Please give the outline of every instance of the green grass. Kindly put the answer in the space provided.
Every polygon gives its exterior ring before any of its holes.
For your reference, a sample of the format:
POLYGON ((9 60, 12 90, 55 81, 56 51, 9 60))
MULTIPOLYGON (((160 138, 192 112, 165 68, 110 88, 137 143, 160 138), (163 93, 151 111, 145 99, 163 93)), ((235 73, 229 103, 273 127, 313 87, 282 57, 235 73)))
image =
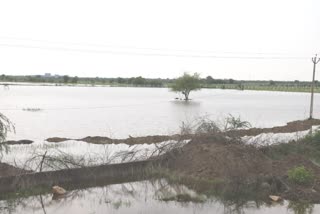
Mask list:
POLYGON ((279 160, 289 155, 302 155, 306 157, 308 159, 316 163, 320 164, 320 132, 318 131, 308 135, 303 138, 298 140, 299 141, 293 141, 288 143, 284 143, 267 147, 261 149, 269 158, 276 160, 279 160))
POLYGON ((293 183, 305 185, 311 184, 314 179, 314 176, 312 172, 308 170, 303 166, 298 166, 293 168, 288 171, 288 177, 289 181, 293 182, 293 183))

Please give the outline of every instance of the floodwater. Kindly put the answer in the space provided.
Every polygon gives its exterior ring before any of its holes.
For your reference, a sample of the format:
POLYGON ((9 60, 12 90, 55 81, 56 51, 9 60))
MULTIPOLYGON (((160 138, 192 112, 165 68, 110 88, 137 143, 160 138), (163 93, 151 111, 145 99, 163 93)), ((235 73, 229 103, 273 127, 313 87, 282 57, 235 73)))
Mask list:
MULTIPOLYGON (((114 138, 126 138, 130 135, 136 136, 177 133, 182 121, 189 122, 200 116, 209 115, 212 119, 220 121, 229 114, 240 115, 242 119, 251 122, 253 126, 264 127, 269 127, 277 125, 283 125, 289 121, 307 118, 309 111, 309 103, 310 95, 306 93, 274 92, 207 89, 191 93, 192 101, 188 102, 175 100, 179 95, 171 92, 165 88, 127 88, 105 87, 79 87, 47 86, 10 86, 10 89, 0 89, 0 112, 9 117, 16 127, 16 134, 9 133, 9 139, 27 139, 42 141, 47 138, 56 136, 60 137, 79 138, 87 136, 108 136, 114 138), (39 108, 41 111, 27 111, 22 109, 39 108)), ((320 105, 318 101, 320 96, 315 94, 315 116, 319 116, 320 105)))
POLYGON ((23 145, 9 145, 9 153, 2 153, 1 162, 10 164, 18 167, 35 171, 39 170, 39 164, 42 163, 42 171, 48 171, 72 168, 77 168, 80 166, 92 166, 106 164, 122 163, 127 162, 146 160, 163 154, 168 151, 184 146, 190 140, 178 141, 170 140, 155 144, 138 144, 134 145, 122 144, 94 144, 78 141, 69 140, 61 143, 39 142, 35 142, 31 144, 23 145), (70 160, 72 161, 61 164, 61 160, 70 160), (43 159, 43 154, 46 154, 47 158, 43 159))
POLYGON ((282 213, 293 214, 315 214, 320 212, 320 206, 311 204, 296 204, 291 202, 285 201, 281 203, 270 203, 250 201, 237 203, 201 194, 183 185, 169 183, 163 178, 158 180, 142 181, 119 184, 108 185, 103 187, 97 187, 80 190, 76 190, 68 191, 67 195, 59 199, 53 198, 52 194, 46 194, 0 201, 0 212, 6 214, 62 214, 67 213, 88 214, 121 213, 126 214, 137 213, 141 214, 146 213, 186 214, 191 213, 207 214, 211 213, 220 214, 227 214, 235 213, 240 214, 244 213, 249 214, 278 214, 282 213), (185 200, 173 200, 179 195, 184 195, 185 200))

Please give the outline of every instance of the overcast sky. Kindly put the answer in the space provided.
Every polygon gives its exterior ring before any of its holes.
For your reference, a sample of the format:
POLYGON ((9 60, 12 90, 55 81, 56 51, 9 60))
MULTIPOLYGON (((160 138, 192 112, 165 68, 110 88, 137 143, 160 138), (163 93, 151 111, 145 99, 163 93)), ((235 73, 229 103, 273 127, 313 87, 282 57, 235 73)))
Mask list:
POLYGON ((0 73, 11 75, 18 74, 42 74, 47 73, 76 76, 125 77, 137 76, 169 78, 176 77, 185 71, 199 72, 203 78, 209 75, 215 78, 293 80, 311 80, 312 68, 311 57, 316 53, 320 53, 320 0, 212 0, 208 1, 196 0, 123 0, 105 1, 57 0, 53 1, 35 0, 8 1, 0 1, 0 73))

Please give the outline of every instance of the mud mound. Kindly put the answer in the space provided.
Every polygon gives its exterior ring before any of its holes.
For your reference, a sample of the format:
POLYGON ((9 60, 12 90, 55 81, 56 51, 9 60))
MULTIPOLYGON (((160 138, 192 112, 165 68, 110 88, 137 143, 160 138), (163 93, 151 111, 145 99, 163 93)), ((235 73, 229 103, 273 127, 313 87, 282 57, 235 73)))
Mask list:
POLYGON ((51 138, 46 139, 47 142, 51 142, 56 143, 67 141, 72 139, 66 138, 57 137, 53 137, 51 138))
POLYGON ((307 130, 316 125, 320 125, 320 120, 318 119, 312 119, 308 120, 303 120, 288 122, 287 125, 283 126, 279 126, 270 128, 254 128, 243 130, 236 130, 228 131, 227 134, 234 136, 242 137, 243 136, 255 136, 264 133, 290 133, 294 132, 307 130))
POLYGON ((289 155, 284 158, 280 160, 274 160, 273 162, 272 171, 275 176, 286 178, 287 176, 287 171, 291 169, 298 166, 303 166, 312 172, 315 176, 316 177, 320 178, 320 168, 316 165, 310 160, 305 158, 304 156, 295 154, 293 155, 289 155))
POLYGON ((85 142, 95 144, 118 144, 122 143, 130 145, 139 144, 149 144, 158 143, 170 140, 175 140, 190 139, 190 136, 172 135, 155 135, 153 136, 135 137, 131 137, 124 139, 114 139, 106 137, 100 136, 90 136, 80 139, 72 139, 66 138, 54 137, 46 139, 47 142, 51 142, 58 143, 70 140, 84 141, 85 142))
POLYGON ((34 142, 31 140, 19 140, 17 141, 12 140, 8 141, 5 141, 4 144, 13 145, 27 144, 31 144, 34 142))
MULTIPOLYGON (((272 159, 264 153, 261 149, 250 146, 223 136, 200 136, 194 138, 191 142, 180 149, 166 155, 164 159, 168 165, 169 169, 181 176, 199 178, 205 180, 220 180, 225 181, 230 185, 243 184, 253 186, 262 186, 262 184, 272 187, 274 193, 281 195, 284 198, 294 200, 306 200, 312 202, 320 202, 320 167, 313 162, 306 156, 296 153, 291 153, 287 155, 283 155, 280 159, 272 159), (288 171, 299 166, 303 166, 314 174, 315 181, 310 185, 301 185, 292 183, 288 178, 288 171)), ((270 147, 272 149, 278 146, 270 147)))
POLYGON ((0 163, 0 177, 11 176, 19 175, 24 174, 31 172, 31 171, 24 170, 10 165, 5 163, 0 163))
POLYGON ((236 142, 229 142, 227 139, 219 138, 210 136, 202 136, 194 139, 182 149, 182 151, 168 158, 168 163, 170 168, 182 174, 207 179, 211 179, 236 180, 249 182, 253 181, 259 177, 262 177, 270 174, 272 169, 272 161, 262 154, 263 153, 252 147, 236 142))
MULTIPOLYGON (((113 139, 106 137, 98 137, 100 136, 82 138, 77 140, 82 141, 89 143, 100 144, 109 144, 111 143, 118 144, 122 143, 130 145, 137 144, 146 144, 159 143, 164 141, 173 140, 180 140, 182 137, 179 135, 174 135, 170 136, 166 135, 154 135, 154 136, 134 137, 129 136, 129 138, 125 139, 113 139)), ((183 137, 186 138, 186 137, 187 136, 183 137)))

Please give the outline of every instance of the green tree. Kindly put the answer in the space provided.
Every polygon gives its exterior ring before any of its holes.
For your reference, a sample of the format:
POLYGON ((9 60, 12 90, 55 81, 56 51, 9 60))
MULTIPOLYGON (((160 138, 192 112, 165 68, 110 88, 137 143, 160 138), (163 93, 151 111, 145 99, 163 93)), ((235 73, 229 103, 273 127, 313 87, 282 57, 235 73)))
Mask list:
POLYGON ((200 90, 201 88, 201 84, 200 75, 197 73, 192 74, 194 75, 187 74, 189 73, 184 73, 183 76, 182 76, 175 80, 171 86, 171 90, 175 92, 179 92, 183 94, 185 98, 186 101, 188 101, 190 92, 193 91, 200 90))
POLYGON ((63 77, 63 81, 64 83, 68 83, 70 78, 68 75, 64 75, 63 77))
POLYGON ((134 80, 132 82, 132 84, 137 85, 144 85, 146 80, 142 77, 141 76, 134 78, 134 80))
POLYGON ((77 84, 79 79, 78 76, 76 76, 72 78, 72 82, 73 84, 77 84))
POLYGON ((211 84, 214 83, 214 79, 210 76, 207 76, 206 78, 206 82, 207 84, 211 84))

